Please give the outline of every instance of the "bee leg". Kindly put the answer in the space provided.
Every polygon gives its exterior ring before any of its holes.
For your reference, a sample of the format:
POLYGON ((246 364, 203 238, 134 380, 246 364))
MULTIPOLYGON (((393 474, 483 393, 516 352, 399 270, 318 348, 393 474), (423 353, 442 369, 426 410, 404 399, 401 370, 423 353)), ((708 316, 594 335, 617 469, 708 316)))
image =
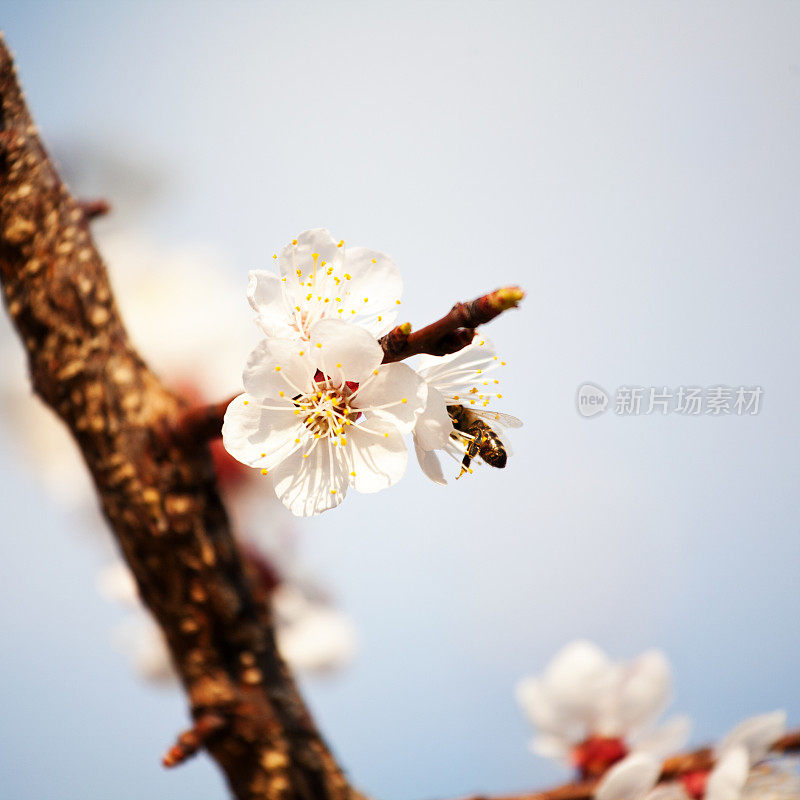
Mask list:
POLYGON ((468 440, 465 455, 462 461, 461 473, 455 478, 458 479, 468 472, 472 472, 470 465, 472 461, 478 454, 480 446, 480 437, 474 438, 476 439, 468 440))

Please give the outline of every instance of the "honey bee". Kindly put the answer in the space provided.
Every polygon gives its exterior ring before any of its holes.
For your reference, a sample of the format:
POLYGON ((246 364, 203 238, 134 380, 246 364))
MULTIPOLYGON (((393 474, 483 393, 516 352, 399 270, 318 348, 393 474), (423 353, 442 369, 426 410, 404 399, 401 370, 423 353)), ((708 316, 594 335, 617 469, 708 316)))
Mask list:
POLYGON ((466 449, 458 479, 467 472, 471 472, 470 463, 477 457, 491 466, 503 469, 507 464, 508 450, 498 434, 486 421, 499 422, 501 426, 520 427, 521 421, 512 416, 493 411, 469 409, 461 405, 448 405, 447 410, 450 416, 454 429, 452 437, 464 444, 466 449))

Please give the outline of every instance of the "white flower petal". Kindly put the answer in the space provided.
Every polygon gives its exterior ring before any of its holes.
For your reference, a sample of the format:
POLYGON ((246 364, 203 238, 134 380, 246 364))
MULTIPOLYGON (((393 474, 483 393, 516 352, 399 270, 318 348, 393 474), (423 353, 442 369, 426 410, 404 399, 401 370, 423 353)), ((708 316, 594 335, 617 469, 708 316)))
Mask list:
POLYGON ((350 275, 350 279, 345 282, 343 292, 342 314, 344 319, 367 329, 376 339, 391 329, 398 315, 398 302, 402 293, 402 278, 397 267, 388 255, 362 247, 346 248, 342 269, 343 273, 350 275))
POLYGON ((312 363, 308 356, 306 343, 277 339, 265 339, 256 346, 249 356, 243 375, 243 382, 246 393, 258 398, 279 398, 282 392, 289 398, 309 388, 313 374, 312 363))
POLYGON ((637 736, 635 740, 635 751, 640 752, 645 752, 662 759, 671 755, 685 746, 689 738, 691 727, 690 718, 686 715, 676 715, 663 724, 643 735, 637 736))
POLYGON ((747 718, 731 730, 717 747, 716 752, 719 757, 724 757, 728 751, 741 746, 745 748, 752 763, 762 760, 767 754, 772 744, 785 733, 787 716, 785 711, 780 710, 747 718))
POLYGON ((368 378, 353 397, 353 406, 370 414, 378 416, 391 422, 403 433, 408 433, 413 429, 418 415, 422 413, 425 407, 428 388, 424 380, 406 364, 392 363, 378 367, 377 373, 368 378))
POLYGON ((443 448, 447 443, 453 430, 453 426, 444 399, 441 394, 436 388, 429 384, 428 387, 426 403, 424 411, 418 416, 414 430, 415 445, 421 449, 430 451, 443 448))
POLYGON ((309 438, 310 433, 298 420, 294 404, 286 400, 269 400, 265 403, 249 395, 240 395, 230 403, 224 417, 222 432, 223 445, 232 456, 241 462, 250 466, 271 470, 309 438))
POLYGON ((292 513, 298 516, 311 516, 337 506, 342 502, 348 487, 347 465, 339 453, 339 448, 332 445, 328 438, 317 439, 307 457, 302 449, 297 450, 275 467, 272 474, 276 495, 292 513))
MULTIPOLYGON (((319 604, 307 603, 303 612, 289 624, 278 625, 276 635, 278 648, 284 658, 293 668, 311 672, 327 672, 342 666, 349 662, 355 653, 357 636, 353 624, 346 616, 335 610, 319 604)), ((277 607, 281 605, 281 588, 275 592, 274 602, 277 607)))
MULTIPOLYGON (((590 642, 583 640, 578 640, 567 645, 557 654, 547 667, 544 677, 544 685, 550 701, 567 720, 579 719, 590 729, 594 727, 604 700, 612 689, 615 674, 613 665, 603 651, 590 642)), ((617 731, 603 731, 607 735, 614 735, 617 731)))
POLYGON ((296 244, 290 243, 283 248, 279 255, 279 263, 282 275, 289 281, 298 279, 296 270, 300 269, 304 275, 313 274, 318 268, 322 261, 332 264, 339 254, 339 249, 328 230, 323 228, 317 228, 304 231, 296 237, 296 244))
POLYGON ((442 468, 439 459, 434 450, 426 450, 420 447, 417 436, 416 429, 413 438, 415 451, 419 465, 426 476, 435 483, 441 485, 446 485, 447 482, 443 475, 442 468))
POLYGON ((372 375, 373 371, 380 366, 383 356, 383 350, 371 334, 362 328, 339 320, 323 319, 312 326, 309 333, 309 347, 316 366, 326 375, 335 380, 360 382, 372 375))
POLYGON ((595 792, 595 800, 643 800, 647 794, 655 785, 661 770, 661 763, 650 755, 636 753, 627 757, 612 767, 604 776, 595 792))
POLYGON ((615 704, 617 723, 622 731, 631 731, 645 726, 661 714, 668 704, 672 694, 673 682, 671 666, 665 655, 660 650, 649 650, 634 659, 625 670, 615 704))
POLYGON ((565 764, 569 764, 571 750, 571 746, 570 742, 560 736, 549 734, 536 736, 529 744, 529 749, 538 756, 551 759, 565 764))
POLYGON ((446 397, 464 394, 473 386, 478 378, 500 366, 500 362, 490 341, 477 333, 472 343, 458 352, 442 357, 423 355, 419 362, 417 370, 429 383, 433 383, 446 397))
POLYGON ((374 418, 361 424, 354 425, 348 428, 346 449, 350 466, 350 483, 358 491, 364 493, 373 493, 389 487, 398 481, 405 474, 408 458, 408 451, 403 437, 394 425, 384 420, 374 418))
POLYGON ((297 338, 298 332, 296 328, 291 325, 292 316, 284 299, 283 283, 277 275, 271 272, 262 270, 254 270, 249 273, 247 296, 249 302, 256 314, 256 323, 267 336, 282 338, 297 338))
POLYGON ((705 800, 739 800, 749 772, 749 760, 747 750, 742 746, 734 746, 726 754, 717 764, 709 775, 706 787, 705 800))
MULTIPOLYGON (((548 736, 561 740, 563 749, 569 749, 570 745, 583 735, 584 731, 575 729, 574 720, 563 714, 561 708, 553 702, 553 698, 542 680, 534 676, 530 676, 518 681, 515 692, 516 697, 532 724, 548 736)), ((533 743, 534 748, 540 746, 538 737, 533 743)))

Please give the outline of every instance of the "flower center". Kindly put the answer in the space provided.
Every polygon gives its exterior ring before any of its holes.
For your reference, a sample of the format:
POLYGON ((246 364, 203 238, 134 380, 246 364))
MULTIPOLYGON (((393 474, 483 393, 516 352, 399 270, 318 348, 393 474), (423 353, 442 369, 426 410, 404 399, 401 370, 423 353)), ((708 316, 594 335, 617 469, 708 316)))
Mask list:
POLYGON ((708 780, 709 772, 705 770, 699 770, 684 774, 681 779, 685 792, 694 800, 700 800, 704 797, 708 780))
POLYGON ((618 737, 606 737, 593 735, 572 749, 572 762, 580 772, 582 779, 600 777, 613 765, 625 757, 628 753, 628 749, 624 741, 618 737))
POLYGON ((299 409, 303 424, 313 433, 315 438, 328 437, 339 437, 342 444, 346 443, 344 437, 346 429, 361 416, 361 412, 350 406, 349 400, 358 388, 359 384, 350 380, 336 387, 330 378, 318 370, 314 377, 315 391, 293 398, 295 404, 299 409))

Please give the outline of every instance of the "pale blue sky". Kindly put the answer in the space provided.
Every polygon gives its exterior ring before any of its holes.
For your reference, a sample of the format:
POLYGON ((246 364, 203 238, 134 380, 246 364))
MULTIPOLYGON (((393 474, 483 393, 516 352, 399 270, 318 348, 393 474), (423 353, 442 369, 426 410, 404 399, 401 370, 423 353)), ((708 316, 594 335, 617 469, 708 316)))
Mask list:
MULTIPOLYGON (((791 2, 177 3, 8 2, 4 5, 4 28, 43 136, 58 152, 118 154, 161 178, 161 196, 136 222, 164 246, 203 241, 224 254, 239 283, 298 231, 323 224, 350 241, 389 252, 405 274, 404 308, 414 325, 426 324, 453 304, 504 283, 519 282, 530 292, 522 310, 492 324, 491 336, 509 362, 504 391, 507 410, 525 419, 508 468, 440 488, 426 483, 416 467, 389 493, 349 497, 341 508, 302 525, 304 556, 328 581, 359 626, 363 646, 347 674, 305 688, 324 732, 358 786, 384 800, 442 797, 540 787, 565 775, 526 751, 529 731, 513 699, 513 686, 573 637, 585 635, 621 658, 658 645, 672 658, 678 679, 675 709, 693 714, 698 742, 714 737, 745 715, 782 706, 800 724, 798 466, 800 339, 797 334, 800 174, 800 5, 791 2), (579 417, 574 392, 585 380, 604 386, 761 385, 765 396, 758 417, 579 417)), ((108 628, 121 615, 98 599, 92 582, 100 558, 16 461, 5 433, 0 500, 7 511, 0 551, 4 589, 0 782, 9 797, 73 800, 223 797, 221 782, 205 758, 166 774, 158 757, 187 719, 181 697, 140 686, 108 641, 108 628)), ((107 194, 108 174, 86 175, 81 188, 107 194)), ((118 222, 136 216, 121 201, 118 222)))

